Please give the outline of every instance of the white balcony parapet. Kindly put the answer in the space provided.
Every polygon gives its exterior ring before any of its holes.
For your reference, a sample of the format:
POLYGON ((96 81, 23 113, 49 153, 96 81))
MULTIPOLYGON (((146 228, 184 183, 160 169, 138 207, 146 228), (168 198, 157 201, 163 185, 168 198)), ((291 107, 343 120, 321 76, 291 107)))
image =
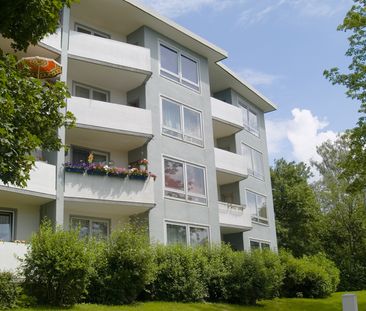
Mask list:
POLYGON ((211 98, 211 106, 212 114, 214 129, 214 134, 215 138, 226 137, 224 136, 229 136, 238 132, 239 131, 244 129, 243 124, 243 119, 241 110, 237 107, 212 97, 211 98))
POLYGON ((29 191, 35 193, 43 194, 53 196, 56 194, 55 188, 56 170, 56 166, 40 161, 36 161, 35 164, 30 173, 30 178, 27 183, 27 188, 21 188, 16 186, 10 185, 5 185, 0 182, 2 189, 10 188, 8 190, 17 190, 24 191, 22 190, 29 191))
POLYGON ((152 120, 151 111, 139 108, 131 107, 123 105, 104 102, 77 97, 73 97, 68 100, 68 110, 74 114, 77 120, 77 124, 89 127, 109 129, 113 131, 119 131, 125 133, 129 133, 144 136, 152 136, 152 120))
POLYGON ((230 203, 223 202, 219 202, 219 222, 221 226, 246 230, 250 230, 252 227, 252 223, 251 219, 250 210, 243 205, 234 204, 230 203))
POLYGON ((21 263, 19 259, 20 258, 24 258, 24 257, 27 252, 27 245, 23 243, 5 242, 1 242, 0 240, 0 271, 9 271, 14 273, 20 265, 21 263))
POLYGON ((56 52, 59 52, 60 54, 61 48, 61 30, 59 27, 54 34, 51 34, 43 38, 39 43, 39 45, 45 48, 50 49, 56 52))
POLYGON ((244 179, 248 177, 247 169, 244 157, 241 155, 217 148, 214 149, 215 155, 215 159, 217 175, 218 183, 220 185, 239 181, 244 179))
POLYGON ((98 200, 106 202, 111 202, 129 205, 141 205, 154 206, 154 180, 149 177, 146 181, 138 180, 132 180, 127 177, 123 179, 114 177, 104 176, 96 176, 84 174, 85 175, 74 173, 65 173, 65 198, 74 199, 98 200))
POLYGON ((99 62, 106 64, 144 73, 151 72, 150 50, 146 48, 118 41, 113 40, 90 35, 74 31, 70 31, 69 44, 69 56, 73 58, 79 58, 83 60, 87 60, 99 62))

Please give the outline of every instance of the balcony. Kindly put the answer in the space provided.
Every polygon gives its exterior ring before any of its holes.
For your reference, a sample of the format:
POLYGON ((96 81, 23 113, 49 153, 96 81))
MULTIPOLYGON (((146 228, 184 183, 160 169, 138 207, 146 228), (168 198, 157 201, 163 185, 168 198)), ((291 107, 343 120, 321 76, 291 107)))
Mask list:
POLYGON ((216 170, 217 180, 217 184, 222 185, 237 182, 242 180, 248 177, 247 169, 244 157, 240 155, 220 149, 216 148, 214 149, 215 155, 216 170))
POLYGON ((0 242, 0 271, 5 271, 16 272, 17 268, 19 267, 21 263, 18 258, 24 258, 25 255, 27 251, 27 245, 22 243, 6 242, 0 242))
POLYGON ((242 205, 234 204, 223 202, 219 202, 219 221, 222 233, 226 234, 229 233, 241 232, 249 230, 253 227, 252 226, 250 211, 249 209, 242 205))
POLYGON ((146 211, 155 205, 154 198, 154 179, 149 177, 146 181, 142 180, 134 180, 127 178, 121 178, 106 176, 95 176, 91 175, 65 172, 65 195, 66 207, 90 212, 102 210, 107 213, 113 213, 121 215, 132 215, 146 211))
POLYGON ((34 166, 30 173, 30 180, 28 180, 26 188, 21 188, 16 186, 10 185, 5 185, 0 182, 0 194, 3 202, 11 202, 14 200, 19 202, 28 203, 42 204, 47 202, 54 198, 56 194, 55 185, 56 169, 54 165, 49 164, 40 161, 36 161, 34 166))
POLYGON ((150 50, 146 48, 122 42, 90 35, 74 31, 70 31, 69 44, 69 71, 77 81, 84 81, 83 77, 78 77, 78 74, 83 74, 87 76, 93 76, 94 81, 94 85, 101 85, 107 81, 111 88, 119 89, 125 92, 141 85, 151 76, 151 69, 150 50))
POLYGON ((115 149, 117 145, 120 150, 131 150, 141 146, 149 140, 152 136, 152 122, 151 111, 139 108, 87 99, 78 97, 73 97, 68 100, 68 110, 74 114, 77 120, 77 127, 67 131, 67 138, 82 146, 84 141, 88 141, 92 136, 94 141, 98 141, 104 145, 99 146, 102 150, 115 149))
POLYGON ((234 134, 244 129, 243 124, 242 112, 239 108, 232 105, 211 97, 211 106, 213 122, 213 130, 215 139, 229 136, 234 134))

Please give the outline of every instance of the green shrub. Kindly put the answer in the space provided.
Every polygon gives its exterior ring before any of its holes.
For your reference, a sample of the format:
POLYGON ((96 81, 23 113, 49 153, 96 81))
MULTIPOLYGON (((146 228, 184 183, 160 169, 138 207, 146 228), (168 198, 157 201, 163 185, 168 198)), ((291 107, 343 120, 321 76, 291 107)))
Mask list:
POLYGON ((204 300, 208 295, 203 268, 207 265, 207 259, 201 250, 183 246, 181 245, 172 245, 168 246, 156 246, 156 261, 157 269, 155 279, 150 289, 152 299, 156 300, 169 301, 190 302, 204 300))
POLYGON ((15 282, 13 274, 9 272, 0 272, 0 310, 13 308, 17 306, 18 296, 19 298, 20 289, 16 282, 15 282))
POLYGON ((98 252, 95 268, 95 272, 91 280, 89 291, 88 302, 107 304, 126 304, 134 302, 139 295, 152 280, 154 273, 154 259, 152 249, 149 243, 149 239, 145 232, 133 227, 127 227, 119 231, 113 233, 108 241, 104 243, 99 243, 98 252))
POLYGON ((281 295, 287 297, 321 298, 326 297, 335 292, 339 282, 339 271, 333 262, 327 259, 324 255, 306 256, 299 258, 294 258, 290 253, 281 253, 281 260, 285 267, 286 273, 281 291, 281 295))
POLYGON ((253 305, 258 300, 275 297, 279 293, 279 289, 282 282, 283 274, 283 269, 277 255, 268 251, 255 251, 250 253, 242 252, 233 253, 231 272, 227 284, 228 302, 238 304, 253 305))
POLYGON ((31 246, 28 253, 25 257, 23 264, 24 274, 25 279, 24 284, 25 293, 36 298, 39 304, 62 306, 70 306, 82 300, 83 296, 86 292, 87 287, 91 270, 92 254, 89 250, 87 241, 79 238, 79 232, 75 230, 69 231, 64 231, 60 229, 54 231, 49 221, 45 222, 41 225, 39 233, 33 235, 31 241, 31 246))

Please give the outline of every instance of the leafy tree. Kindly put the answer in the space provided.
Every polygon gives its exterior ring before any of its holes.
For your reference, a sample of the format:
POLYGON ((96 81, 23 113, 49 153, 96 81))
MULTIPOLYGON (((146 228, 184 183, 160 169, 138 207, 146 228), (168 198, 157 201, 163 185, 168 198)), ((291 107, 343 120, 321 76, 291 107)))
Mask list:
POLYGON ((350 141, 349 145, 350 151, 344 159, 341 165, 345 170, 344 172, 345 176, 354 178, 349 178, 349 183, 348 191, 357 191, 366 187, 366 151, 365 147, 366 141, 366 119, 365 115, 366 111, 366 0, 353 0, 354 4, 348 12, 345 17, 342 24, 338 26, 338 30, 352 33, 348 38, 350 44, 345 56, 351 57, 351 62, 346 73, 341 73, 339 68, 333 68, 324 72, 325 77, 333 83, 346 87, 346 95, 351 98, 360 102, 360 108, 359 112, 362 114, 355 128, 351 130, 347 133, 350 141))
POLYGON ((19 50, 26 50, 30 43, 34 45, 46 35, 50 33, 54 33, 59 25, 59 18, 61 9, 65 6, 70 6, 73 0, 0 0, 0 33, 6 38, 12 39, 14 41, 12 47, 19 50))
POLYGON ((302 163, 288 162, 283 159, 275 160, 275 164, 271 171, 271 177, 273 192, 273 200, 276 217, 276 227, 279 247, 289 250, 297 257, 314 254, 321 250, 320 231, 320 226, 322 215, 313 190, 307 181, 311 174, 310 169, 306 164, 302 163))
MULTIPOLYGON (((11 55, 4 55, 0 48, 0 179, 6 184, 10 183, 20 186, 25 187, 35 159, 30 153, 37 148, 41 148, 45 150, 59 150, 62 146, 61 140, 57 136, 57 128, 71 125, 74 119, 71 113, 64 115, 60 112, 66 105, 64 101, 65 97, 69 96, 66 85, 60 82, 54 84, 44 83, 39 80, 30 77, 26 69, 19 69, 16 65, 16 58, 11 55)), ((0 32, 3 37, 13 39, 12 48, 25 51, 30 44, 35 44, 46 35, 55 31, 59 23, 60 12, 64 5, 70 6, 73 0, 0 0, 0 32)))
POLYGON ((57 135, 57 128, 71 125, 73 121, 73 116, 69 111, 65 116, 58 111, 66 106, 65 97, 69 96, 66 85, 60 82, 52 84, 47 82, 43 84, 39 79, 29 77, 27 70, 18 70, 15 57, 11 55, 0 55, 0 169, 0 178, 5 184, 10 183, 24 187, 26 186, 26 182, 29 178, 29 173, 33 165, 35 160, 31 153, 37 148, 41 148, 44 150, 58 150, 63 145, 60 139, 57 135))
POLYGON ((351 180, 343 174, 343 170, 340 164, 348 156, 349 150, 348 146, 349 144, 348 136, 344 136, 339 138, 333 143, 329 141, 322 144, 317 150, 322 160, 319 162, 312 162, 320 174, 320 180, 315 183, 315 189, 317 196, 319 202, 325 215, 324 215, 322 240, 325 252, 337 265, 341 272, 341 281, 339 289, 344 290, 351 290, 364 289, 366 285, 366 263, 364 259, 366 255, 366 211, 364 205, 364 196, 362 192, 355 192, 351 194, 346 191, 351 180))

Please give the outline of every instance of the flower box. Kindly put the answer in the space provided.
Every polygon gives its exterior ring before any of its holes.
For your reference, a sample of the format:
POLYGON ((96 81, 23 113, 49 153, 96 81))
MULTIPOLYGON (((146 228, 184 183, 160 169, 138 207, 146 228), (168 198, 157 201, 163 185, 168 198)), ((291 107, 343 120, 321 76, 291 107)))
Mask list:
POLYGON ((87 174, 90 175, 102 176, 106 176, 106 172, 105 171, 93 170, 87 170, 87 174))
POLYGON ((82 174, 84 174, 85 170, 84 168, 69 167, 65 167, 65 171, 68 172, 82 174))
POLYGON ((129 178, 133 180, 139 180, 146 181, 146 180, 148 177, 149 176, 139 175, 130 175, 129 178))
POLYGON ((107 175, 110 177, 122 178, 123 179, 127 177, 127 173, 125 174, 111 173, 109 172, 107 175))

